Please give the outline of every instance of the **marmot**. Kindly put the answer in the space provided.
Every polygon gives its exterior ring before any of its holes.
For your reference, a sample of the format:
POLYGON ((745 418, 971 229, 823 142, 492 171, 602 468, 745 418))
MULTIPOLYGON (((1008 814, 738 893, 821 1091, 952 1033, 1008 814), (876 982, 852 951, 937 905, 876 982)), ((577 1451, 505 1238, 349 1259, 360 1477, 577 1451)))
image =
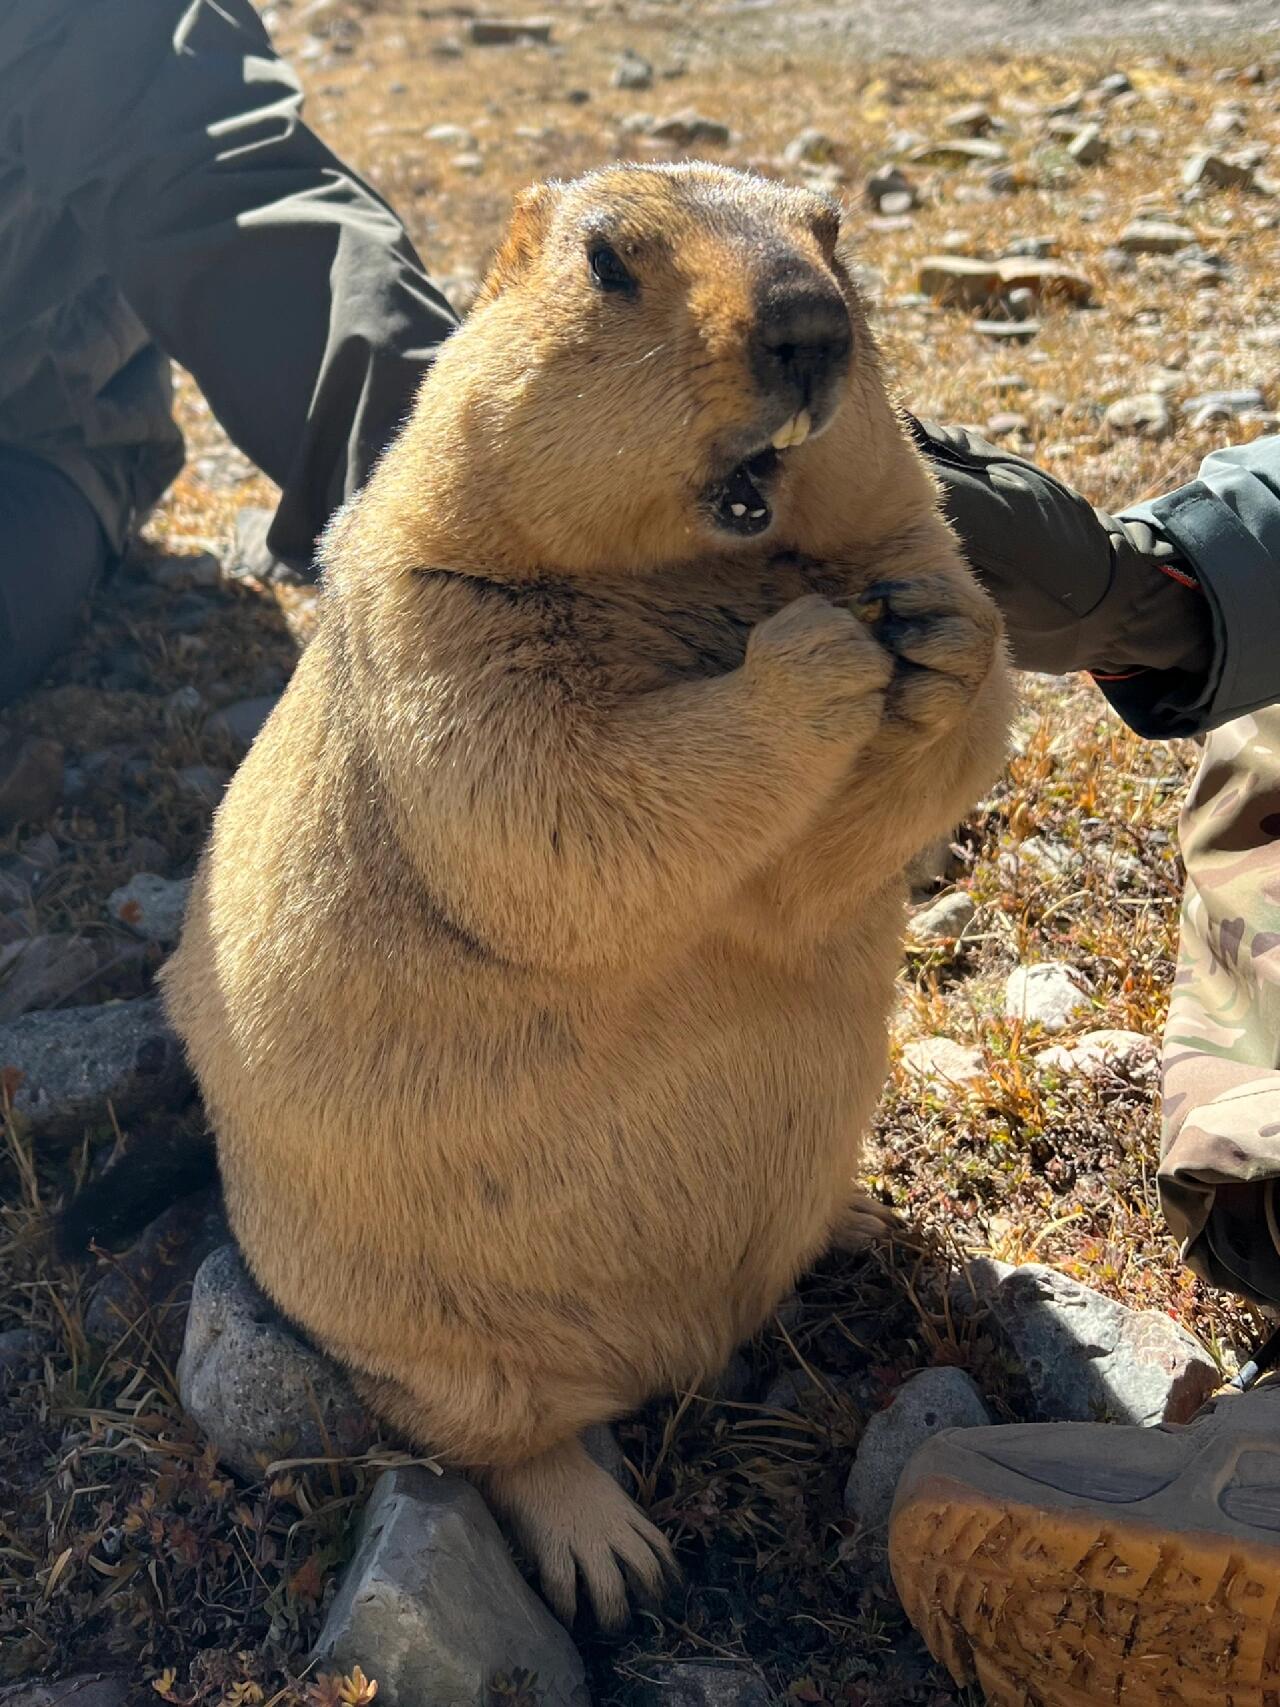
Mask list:
POLYGON ((205 1094, 234 1234, 263 1289, 354 1375, 376 1411, 416 1441, 476 1475, 533 1556, 552 1604, 571 1616, 577 1572, 604 1622, 625 1614, 624 1571, 654 1590, 670 1557, 667 1542, 579 1444, 579 1431, 716 1371, 819 1253, 867 1224, 851 1176, 886 1070, 886 1022, 901 944, 903 869, 920 845, 954 823, 999 767, 1010 699, 1000 619, 967 568, 884 386, 859 294, 837 255, 839 208, 824 196, 706 165, 618 167, 525 192, 473 312, 441 349, 404 430, 326 536, 319 631, 222 803, 163 988, 205 1094))

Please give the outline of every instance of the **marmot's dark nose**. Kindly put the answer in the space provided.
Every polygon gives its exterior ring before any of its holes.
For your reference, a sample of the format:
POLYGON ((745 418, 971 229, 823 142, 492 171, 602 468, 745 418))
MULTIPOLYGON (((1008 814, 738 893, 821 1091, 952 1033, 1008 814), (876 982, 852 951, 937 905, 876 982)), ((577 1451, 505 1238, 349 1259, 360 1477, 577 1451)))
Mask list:
POLYGON ((772 282, 760 294, 752 354, 757 379, 763 388, 795 399, 798 406, 806 406, 847 368, 852 346, 852 332, 846 304, 836 289, 810 277, 792 277, 772 282))

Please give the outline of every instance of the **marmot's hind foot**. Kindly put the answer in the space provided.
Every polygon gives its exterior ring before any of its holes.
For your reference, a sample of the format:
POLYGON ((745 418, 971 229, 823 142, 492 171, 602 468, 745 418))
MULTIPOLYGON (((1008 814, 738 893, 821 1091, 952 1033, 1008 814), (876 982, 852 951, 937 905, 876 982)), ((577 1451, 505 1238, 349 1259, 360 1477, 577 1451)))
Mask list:
POLYGON ((544 1597, 567 1623, 573 1621, 579 1577, 600 1625, 614 1630, 628 1621, 628 1585, 642 1597, 657 1601, 680 1574, 669 1543, 606 1471, 598 1467, 575 1438, 517 1465, 484 1473, 484 1489, 509 1521, 539 1573, 544 1597))

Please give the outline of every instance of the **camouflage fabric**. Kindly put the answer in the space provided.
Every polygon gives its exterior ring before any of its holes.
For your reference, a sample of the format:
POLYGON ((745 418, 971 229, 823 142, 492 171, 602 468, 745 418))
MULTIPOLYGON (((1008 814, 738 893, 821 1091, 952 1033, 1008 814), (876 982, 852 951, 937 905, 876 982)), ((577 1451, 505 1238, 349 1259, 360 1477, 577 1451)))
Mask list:
POLYGON ((1280 1177, 1280 704, 1223 725, 1207 737, 1200 769, 1183 811, 1180 835, 1188 875, 1182 912, 1179 963, 1164 1042, 1164 1153, 1158 1181, 1165 1214, 1188 1262, 1202 1277, 1263 1303, 1280 1304, 1280 1234, 1275 1184, 1280 1177))

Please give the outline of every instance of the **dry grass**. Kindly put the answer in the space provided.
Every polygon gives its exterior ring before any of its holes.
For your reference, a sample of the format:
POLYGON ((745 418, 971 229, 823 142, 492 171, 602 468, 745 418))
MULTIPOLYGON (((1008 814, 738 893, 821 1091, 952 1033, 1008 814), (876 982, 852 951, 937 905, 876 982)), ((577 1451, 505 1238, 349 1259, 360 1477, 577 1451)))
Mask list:
MULTIPOLYGON (((928 1665, 841 1510, 841 1488, 864 1420, 912 1370, 943 1361, 971 1368, 999 1414, 1019 1414, 1017 1381, 986 1342, 958 1329, 942 1303, 948 1271, 974 1251, 1046 1260, 1129 1302, 1168 1311, 1228 1356, 1252 1331, 1246 1315, 1181 1271, 1154 1202, 1157 1116, 1145 1091, 1053 1079, 1032 1064, 1039 1041, 998 1017, 1002 975, 1020 959, 1066 958, 1092 981, 1096 1024, 1159 1033, 1175 950, 1176 814, 1195 751, 1138 743, 1085 685, 1033 681, 1007 775, 972 817, 963 876, 980 909, 961 955, 914 954, 903 971, 897 1037, 941 1033, 982 1046, 991 1069, 979 1092, 931 1097, 895 1071, 878 1124, 873 1177, 923 1231, 926 1252, 826 1264, 782 1324, 747 1350, 741 1401, 664 1404, 620 1430, 646 1499, 676 1539, 689 1577, 684 1596, 618 1643, 586 1639, 596 1695, 617 1699, 653 1655, 755 1656, 791 1702, 893 1707, 961 1700, 928 1665), (1065 879, 1014 856, 1034 833, 1079 855, 1065 879), (817 1374, 791 1415, 769 1414, 758 1401, 778 1376, 817 1374)), ((1080 171, 1042 139, 1031 114, 1099 69, 1066 59, 871 67, 805 46, 752 51, 688 8, 555 8, 557 52, 527 47, 439 56, 463 25, 445 9, 335 4, 310 15, 323 34, 303 59, 314 123, 403 212, 433 271, 465 286, 498 235, 513 188, 631 152, 662 158, 621 130, 629 114, 693 107, 731 121, 738 137, 721 157, 774 172, 790 136, 812 124, 834 138, 856 209, 862 173, 885 157, 894 131, 931 135, 961 101, 984 98, 1013 126, 1006 144, 1028 187, 994 200, 964 171, 924 172, 926 201, 909 230, 853 229, 897 386, 923 413, 980 422, 1010 405, 1026 418, 1018 442, 1101 501, 1119 503, 1177 483, 1219 436, 1182 425, 1167 443, 1107 442, 1100 409, 1167 364, 1174 396, 1228 384, 1278 389, 1280 348, 1256 331, 1280 316, 1271 203, 1231 193, 1198 204, 1188 218, 1230 267, 1226 284, 1197 290, 1160 262, 1117 277, 1101 257, 1144 198, 1174 203, 1177 166, 1222 98, 1246 103, 1249 141, 1280 140, 1274 85, 1220 84, 1214 66, 1125 57, 1138 97, 1109 120, 1111 164, 1080 171), (1096 310, 1051 309, 1029 348, 994 348, 960 313, 907 303, 918 257, 948 245, 996 253, 1013 236, 1044 235, 1098 283, 1096 310), (633 96, 612 90, 608 73, 624 44, 681 74, 633 96), (477 173, 422 133, 446 121, 472 130, 482 159, 477 173)), ((93 1132, 73 1154, 35 1155, 10 1121, 4 1175, 0 1329, 32 1328, 44 1348, 39 1376, 0 1402, 0 1679, 102 1663, 129 1674, 139 1699, 236 1706, 359 1703, 361 1682, 313 1679, 304 1659, 375 1466, 289 1470, 246 1490, 220 1472, 176 1404, 170 1339, 146 1314, 110 1348, 90 1347, 82 1318, 94 1276, 59 1269, 40 1242, 45 1213, 117 1135, 93 1132)), ((287 673, 306 598, 282 606, 250 588, 164 594, 140 571, 101 599, 90 637, 19 716, 65 740, 72 758, 111 747, 117 760, 44 828, 68 850, 37 906, 43 928, 100 928, 104 894, 160 849, 166 871, 186 870, 206 829, 207 809, 175 784, 182 766, 232 762, 195 718, 165 712, 164 695, 192 683, 214 704, 274 688, 287 673)), ((188 382, 179 404, 193 459, 151 525, 162 549, 226 548, 236 508, 271 493, 229 450, 188 382)), ((153 960, 122 965, 113 987, 123 994, 147 987, 153 960)), ((303 50, 318 39, 281 8, 281 44, 303 50)))

